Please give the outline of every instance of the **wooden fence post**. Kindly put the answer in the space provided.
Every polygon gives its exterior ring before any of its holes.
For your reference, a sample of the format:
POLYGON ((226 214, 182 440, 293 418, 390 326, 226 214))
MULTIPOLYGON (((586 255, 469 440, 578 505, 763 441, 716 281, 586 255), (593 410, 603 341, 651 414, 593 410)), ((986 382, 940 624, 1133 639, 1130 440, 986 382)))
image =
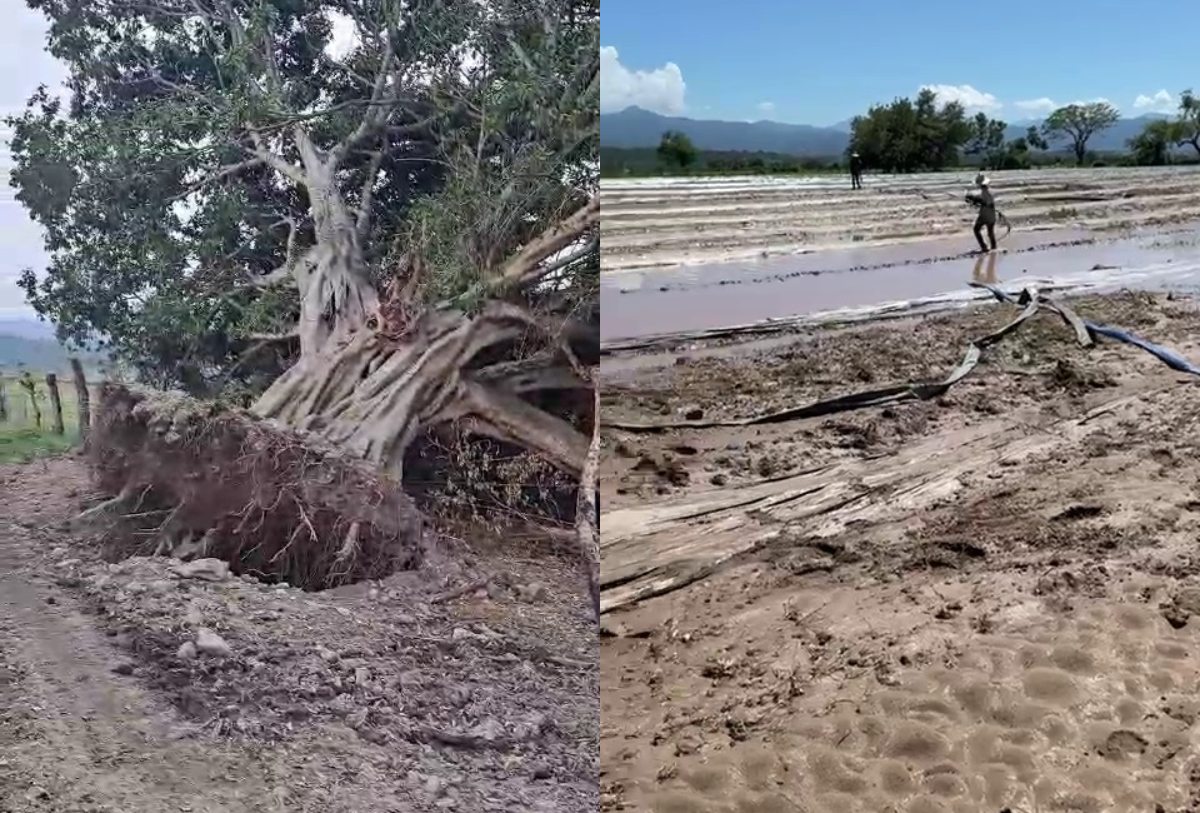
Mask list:
POLYGON ((65 431, 63 418, 62 405, 58 385, 56 373, 47 373, 45 379, 51 402, 53 422, 52 430, 55 434, 63 435, 65 431))
POLYGON ((2 376, 0 376, 0 422, 4 422, 8 420, 8 415, 4 380, 2 376))
POLYGON ((40 431, 42 427, 42 417, 39 405, 37 401, 36 384, 30 373, 27 370, 23 372, 19 382, 21 387, 25 389, 28 395, 32 406, 36 427, 40 431))
POLYGON ((72 357, 70 361, 73 373, 75 387, 77 395, 79 415, 79 428, 81 440, 86 440, 90 429, 90 395, 85 374, 81 363, 78 358, 72 357))

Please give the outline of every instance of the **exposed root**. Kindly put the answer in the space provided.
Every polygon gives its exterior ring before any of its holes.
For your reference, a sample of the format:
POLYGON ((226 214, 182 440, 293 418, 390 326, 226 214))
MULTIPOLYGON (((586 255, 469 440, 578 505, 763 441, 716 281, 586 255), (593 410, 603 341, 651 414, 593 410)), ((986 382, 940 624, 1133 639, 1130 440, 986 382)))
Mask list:
POLYGON ((72 523, 76 525, 83 525, 89 522, 107 517, 111 514, 126 509, 130 504, 135 494, 142 490, 137 483, 128 482, 117 495, 77 515, 72 523))
POLYGON ((90 511, 93 516, 106 515, 148 488, 159 508, 170 509, 164 521, 123 553, 169 553, 181 557, 205 555, 228 560, 232 569, 317 590, 421 565, 427 552, 423 518, 399 487, 372 467, 320 446, 316 438, 299 435, 239 411, 227 411, 179 396, 165 396, 110 383, 103 387, 101 411, 88 448, 101 486, 119 492, 117 497, 90 511))
MULTIPOLYGON (((577 478, 587 451, 588 439, 567 421, 539 408, 504 387, 504 381, 471 366, 484 351, 513 342, 537 324, 521 309, 494 303, 473 319, 454 311, 428 310, 400 342, 363 330, 332 354, 304 359, 273 384, 253 408, 256 414, 319 433, 335 444, 401 477, 405 452, 421 431, 445 422, 457 422, 476 433, 518 444, 577 478)), ((543 379, 561 388, 567 378, 560 369, 555 376, 543 379)))

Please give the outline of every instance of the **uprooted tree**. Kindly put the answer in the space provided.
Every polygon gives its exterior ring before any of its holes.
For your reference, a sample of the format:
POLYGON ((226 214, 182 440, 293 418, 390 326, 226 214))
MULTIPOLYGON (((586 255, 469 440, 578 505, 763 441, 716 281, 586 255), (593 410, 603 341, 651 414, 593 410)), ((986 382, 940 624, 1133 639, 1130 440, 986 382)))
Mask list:
POLYGON ((150 381, 201 395, 243 393, 257 415, 312 433, 399 476, 408 448, 421 433, 450 424, 521 447, 577 479, 589 454, 590 366, 597 354, 599 2, 590 0, 26 0, 51 19, 50 51, 69 66, 70 109, 42 89, 12 124, 17 196, 46 231, 51 263, 41 279, 27 271, 22 282, 33 307, 57 323, 63 337, 84 344, 99 337, 150 381))

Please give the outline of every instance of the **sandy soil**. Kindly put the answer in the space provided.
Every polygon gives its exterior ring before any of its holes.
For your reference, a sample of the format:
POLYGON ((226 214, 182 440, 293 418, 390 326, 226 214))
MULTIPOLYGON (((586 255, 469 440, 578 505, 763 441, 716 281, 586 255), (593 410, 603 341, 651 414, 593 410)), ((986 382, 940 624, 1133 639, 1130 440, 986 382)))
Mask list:
MULTIPOLYGON (((1108 343, 1081 349, 1062 321, 1045 313, 990 350, 972 375, 940 399, 752 428, 678 429, 656 434, 607 431, 602 472, 604 617, 601 646, 601 808, 605 810, 947 813, 951 811, 1200 811, 1200 559, 1194 546, 1200 529, 1200 393, 1195 383, 1133 347, 1108 343)), ((965 344, 1013 318, 1012 306, 992 305, 963 313, 739 343, 691 343, 672 351, 610 356, 603 368, 604 414, 613 421, 744 417, 884 383, 939 377, 960 360, 965 344)), ((1128 328, 1200 360, 1200 309, 1194 301, 1125 293, 1074 302, 1080 315, 1128 328)))
POLYGON ((211 579, 181 575, 165 557, 104 562, 96 539, 67 532, 63 523, 94 498, 83 463, 71 457, 0 470, 0 811, 7 813, 234 813, 254 811, 373 813, 426 810, 551 811, 595 809, 597 802, 597 676, 595 627, 575 588, 578 567, 539 544, 523 540, 521 551, 458 542, 464 579, 483 573, 495 574, 489 585, 451 597, 463 582, 433 583, 417 572, 318 594, 213 572, 211 579))
MULTIPOLYGON (((719 263, 843 247, 865 247, 925 242, 938 236, 968 234, 974 214, 961 198, 972 185, 973 172, 868 178, 864 190, 850 191, 848 178, 758 178, 605 180, 602 184, 602 271, 616 271, 685 264, 719 263)), ((1113 168, 994 172, 993 189, 1016 234, 1070 229, 1077 232, 1106 234, 1143 227, 1158 227, 1200 219, 1200 187, 1196 168, 1113 168)))

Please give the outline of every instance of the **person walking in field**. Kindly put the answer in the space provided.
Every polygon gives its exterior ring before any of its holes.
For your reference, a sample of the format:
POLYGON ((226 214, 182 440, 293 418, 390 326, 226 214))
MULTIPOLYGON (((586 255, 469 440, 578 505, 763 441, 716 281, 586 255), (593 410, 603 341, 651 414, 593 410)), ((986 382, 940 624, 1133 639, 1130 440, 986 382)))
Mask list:
POLYGON ((998 249, 995 234, 995 227, 997 219, 995 203, 990 187, 990 181, 986 175, 981 172, 976 176, 975 182, 979 189, 979 193, 967 193, 966 198, 967 202, 977 206, 979 210, 973 230, 982 254, 998 249), (983 238, 983 230, 986 226, 990 248, 983 238))
POLYGON ((862 172, 862 161, 858 152, 852 152, 849 163, 850 170, 852 178, 852 189, 862 189, 862 184, 861 174, 862 172))

